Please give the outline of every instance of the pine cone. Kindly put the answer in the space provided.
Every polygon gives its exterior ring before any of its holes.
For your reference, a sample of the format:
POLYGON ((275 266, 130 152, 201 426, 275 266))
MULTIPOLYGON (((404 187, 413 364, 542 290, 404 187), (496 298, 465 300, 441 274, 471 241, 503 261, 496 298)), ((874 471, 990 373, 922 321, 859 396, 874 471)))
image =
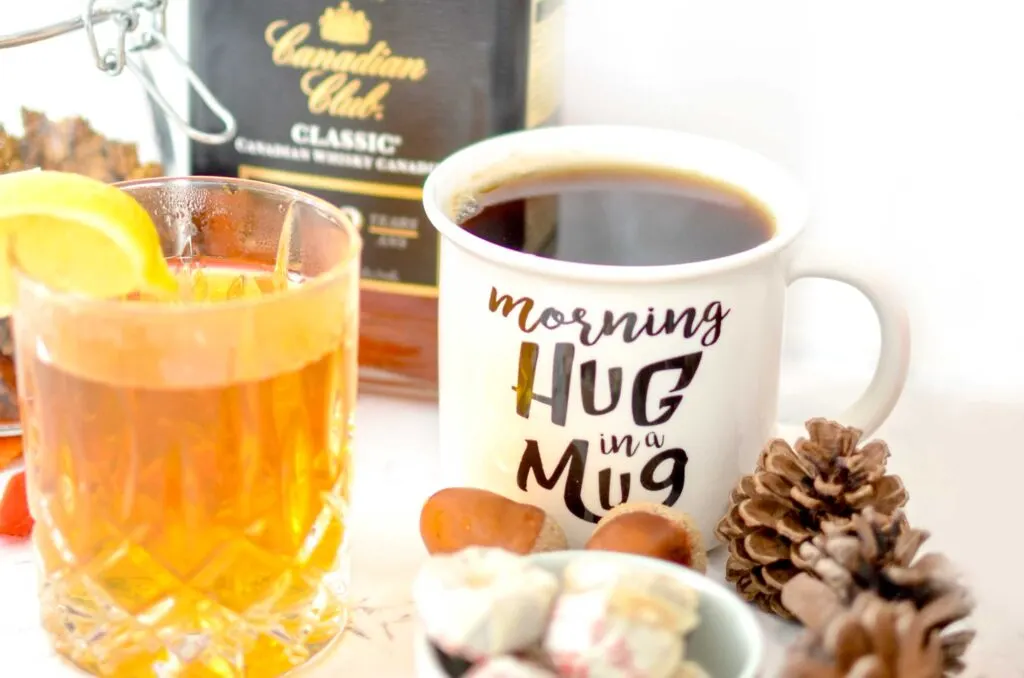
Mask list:
MULTIPOLYGON (((970 603, 958 592, 952 592, 933 601, 918 611, 910 601, 895 602, 884 600, 872 593, 860 593, 849 609, 843 609, 818 628, 808 629, 789 651, 786 664, 781 674, 791 678, 940 678, 944 675, 943 642, 940 630, 953 621, 964 616, 970 608, 970 603)), ((805 608, 821 602, 812 594, 805 602, 805 608)), ((821 584, 808 576, 811 584, 821 584)))
MULTIPOLYGON (((959 583, 949 560, 943 554, 931 553, 917 558, 919 549, 929 536, 928 532, 910 528, 900 510, 891 517, 881 516, 870 507, 846 523, 838 524, 824 523, 823 533, 800 545, 800 554, 817 576, 832 589, 840 603, 848 605, 863 592, 868 591, 885 600, 910 603, 917 610, 923 610, 935 601, 951 595, 965 602, 964 617, 972 608, 966 589, 959 583)), ((964 668, 961 658, 974 635, 972 631, 940 636, 940 644, 944 670, 951 674, 958 673, 964 668)), ((783 603, 789 605, 789 594, 784 594, 783 603)), ((946 623, 959 621, 957 617, 946 623)))
POLYGON ((885 442, 875 440, 857 448, 862 431, 817 417, 805 423, 810 439, 800 438, 793 447, 782 440, 772 440, 762 452, 754 473, 743 477, 731 494, 729 511, 716 527, 716 535, 730 546, 725 576, 745 598, 764 610, 791 620, 791 615, 781 603, 781 587, 809 565, 800 555, 799 546, 819 533, 825 521, 841 524, 862 509, 872 507, 887 516, 906 503, 908 495, 899 477, 885 474, 889 452, 885 442))
POLYGON ((20 144, 20 139, 9 134, 0 125, 0 174, 19 170, 23 168, 21 157, 20 144))

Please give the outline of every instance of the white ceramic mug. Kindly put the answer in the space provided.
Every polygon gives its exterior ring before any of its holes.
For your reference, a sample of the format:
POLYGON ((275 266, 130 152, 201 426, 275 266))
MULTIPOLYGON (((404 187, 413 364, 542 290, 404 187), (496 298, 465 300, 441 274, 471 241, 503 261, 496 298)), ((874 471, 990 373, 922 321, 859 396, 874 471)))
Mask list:
POLYGON ((907 313, 895 293, 858 260, 801 250, 797 243, 809 216, 804 192, 782 169, 757 154, 721 141, 657 129, 613 126, 568 126, 543 128, 491 138, 456 152, 437 166, 424 185, 425 214, 440 233, 439 366, 440 447, 445 485, 480 487, 544 509, 564 526, 572 546, 582 545, 603 513, 625 500, 662 502, 692 514, 707 539, 726 508, 729 492, 741 475, 750 472, 764 443, 777 434, 793 439, 800 432, 780 429, 776 421, 786 287, 800 278, 823 278, 848 283, 864 294, 878 313, 882 349, 873 380, 858 400, 835 419, 871 434, 891 412, 905 384, 910 350, 907 313), (701 175, 739 188, 762 203, 775 220, 774 236, 754 248, 717 259, 665 266, 612 266, 567 262, 522 253, 488 242, 459 227, 452 218, 465 196, 509 180, 540 173, 576 170, 582 165, 648 168, 701 175), (651 315, 661 327, 669 310, 675 312, 676 329, 626 342, 621 331, 600 332, 606 312, 615 320, 633 312, 640 327, 651 315), (622 369, 618 406, 597 415, 611 403, 612 368, 622 369))

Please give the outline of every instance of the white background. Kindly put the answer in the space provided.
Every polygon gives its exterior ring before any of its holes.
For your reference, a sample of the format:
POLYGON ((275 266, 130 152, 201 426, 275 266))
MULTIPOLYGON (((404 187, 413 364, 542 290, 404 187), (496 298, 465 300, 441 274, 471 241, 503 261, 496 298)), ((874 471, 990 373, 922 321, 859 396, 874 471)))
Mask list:
MULTIPOLYGON (((979 602, 976 625, 983 631, 971 652, 971 676, 1020 676, 1024 603, 1014 574, 1024 554, 1009 522, 1024 470, 1018 433, 1024 417, 1024 324, 1019 297, 1024 290, 1024 199, 1024 6, 1017 0, 859 0, 570 0, 566 108, 568 122, 632 122, 684 129, 734 140, 775 158, 807 182, 817 214, 809 236, 817 245, 851 250, 886 271, 905 293, 912 315, 914 350, 910 389, 882 433, 894 448, 892 466, 911 490, 910 518, 935 532, 928 548, 946 551, 963 570, 979 602)), ((866 302, 838 285, 807 282, 796 287, 788 323, 783 410, 792 417, 826 414, 866 383, 877 348, 877 331, 866 302)), ((28 64, 17 52, 0 52, 0 123, 11 123, 21 100, 43 102, 56 113, 80 112, 129 139, 142 133, 145 106, 126 78, 96 90, 83 41, 75 53, 39 49, 28 64)), ((434 409, 365 399, 360 402, 360 447, 386 466, 382 484, 427 473, 405 457, 434 435, 434 409)), ((408 507, 378 502, 376 517, 388 516, 387 530, 376 523, 357 542, 393 536, 422 558, 408 515, 423 488, 410 484, 408 507)), ((0 1, 0 35, 44 16, 56 18, 81 6, 79 0, 0 1)), ((172 0, 172 32, 182 46, 185 0, 172 0)), ((10 620, 35 633, 19 614, 10 620)), ((169 74, 161 84, 174 91, 169 74)))

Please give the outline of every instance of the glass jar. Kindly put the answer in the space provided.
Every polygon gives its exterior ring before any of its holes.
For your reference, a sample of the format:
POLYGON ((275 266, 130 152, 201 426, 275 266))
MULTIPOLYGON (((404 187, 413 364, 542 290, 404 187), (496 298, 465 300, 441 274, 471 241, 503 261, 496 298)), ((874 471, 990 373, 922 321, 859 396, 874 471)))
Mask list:
MULTIPOLYGON (((187 139, 211 145, 231 141, 237 128, 233 117, 211 94, 166 37, 169 0, 120 0, 100 3, 96 0, 48 0, 44 2, 6 3, 0 13, 0 173, 37 169, 75 172, 108 182, 187 173, 187 154, 180 152, 187 139), (223 126, 210 133, 189 127, 185 107, 190 84, 223 126)), ((7 319, 0 321, 0 436, 20 435, 11 331, 7 319)), ((0 469, 6 460, 0 455, 0 469)))

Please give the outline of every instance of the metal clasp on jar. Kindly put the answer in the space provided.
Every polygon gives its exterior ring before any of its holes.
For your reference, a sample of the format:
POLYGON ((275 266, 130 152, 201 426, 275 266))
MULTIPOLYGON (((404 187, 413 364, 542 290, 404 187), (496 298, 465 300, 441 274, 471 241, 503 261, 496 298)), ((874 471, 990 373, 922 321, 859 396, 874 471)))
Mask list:
POLYGON ((126 68, 137 78, 154 102, 171 122, 194 141, 212 145, 222 144, 233 139, 237 132, 237 123, 233 115, 213 94, 166 37, 166 12, 168 0, 134 0, 115 8, 97 8, 98 0, 84 0, 83 14, 36 29, 10 35, 0 35, 0 49, 16 47, 56 37, 78 30, 85 30, 97 68, 111 76, 120 75, 126 68), (154 81, 148 68, 142 60, 133 58, 134 53, 161 49, 165 51, 203 102, 223 124, 223 131, 211 132, 196 129, 168 101, 154 81), (112 21, 116 26, 115 45, 103 49, 96 32, 97 26, 112 21))

